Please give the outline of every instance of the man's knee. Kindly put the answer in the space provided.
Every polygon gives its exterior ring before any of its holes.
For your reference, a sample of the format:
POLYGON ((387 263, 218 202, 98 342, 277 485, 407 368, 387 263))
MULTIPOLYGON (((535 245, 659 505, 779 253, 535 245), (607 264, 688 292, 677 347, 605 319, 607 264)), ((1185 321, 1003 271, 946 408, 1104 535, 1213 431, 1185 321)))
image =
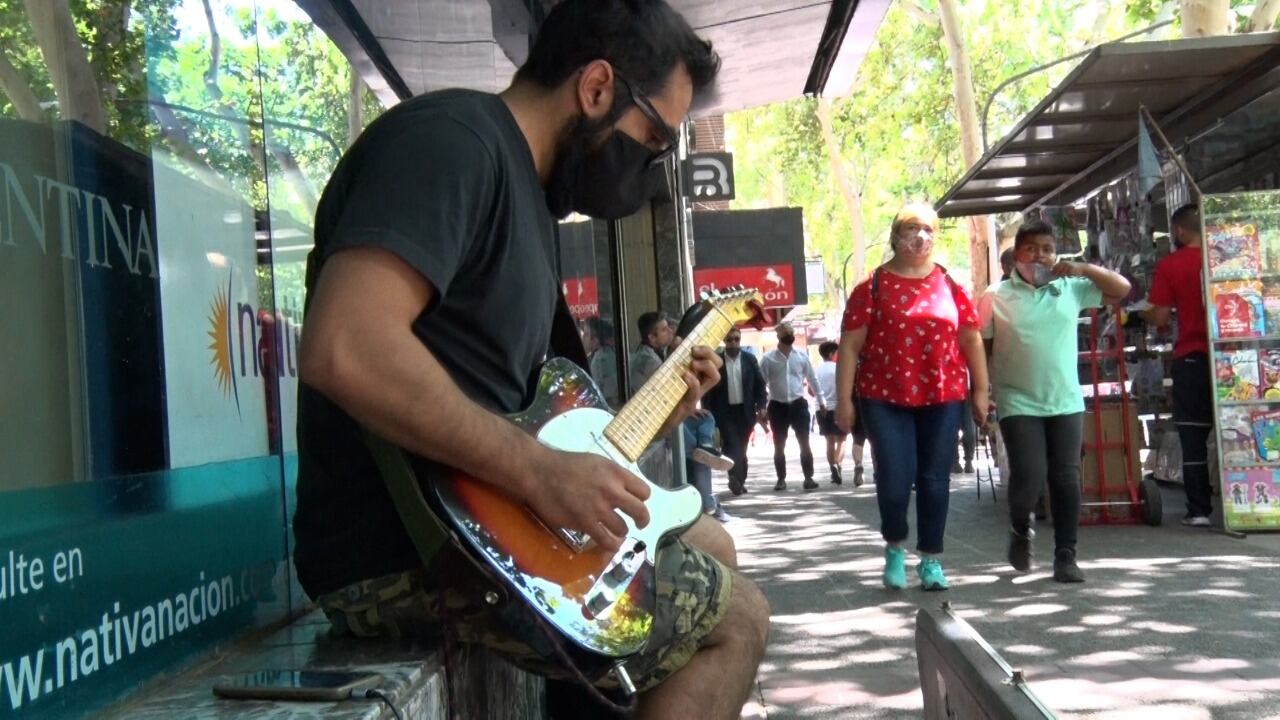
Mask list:
POLYGON ((770 607, 768 601, 756 584, 740 573, 734 571, 729 609, 722 624, 728 637, 742 644, 758 664, 764 653, 768 640, 770 621, 770 607))
POLYGON ((736 547, 732 537, 724 529, 720 523, 711 519, 704 515, 697 520, 682 536, 685 541, 710 555, 731 569, 736 570, 737 566, 736 547))

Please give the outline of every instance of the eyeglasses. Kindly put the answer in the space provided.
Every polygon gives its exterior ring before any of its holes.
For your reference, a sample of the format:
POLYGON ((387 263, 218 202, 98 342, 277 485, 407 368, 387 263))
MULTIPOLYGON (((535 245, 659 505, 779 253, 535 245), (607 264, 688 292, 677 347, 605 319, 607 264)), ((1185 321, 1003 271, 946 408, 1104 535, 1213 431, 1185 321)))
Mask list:
POLYGON ((647 97, 636 89, 631 83, 615 70, 615 77, 622 86, 627 90, 632 102, 660 132, 667 142, 666 147, 651 156, 648 163, 651 166, 661 164, 676 151, 678 143, 678 133, 665 122, 647 97))

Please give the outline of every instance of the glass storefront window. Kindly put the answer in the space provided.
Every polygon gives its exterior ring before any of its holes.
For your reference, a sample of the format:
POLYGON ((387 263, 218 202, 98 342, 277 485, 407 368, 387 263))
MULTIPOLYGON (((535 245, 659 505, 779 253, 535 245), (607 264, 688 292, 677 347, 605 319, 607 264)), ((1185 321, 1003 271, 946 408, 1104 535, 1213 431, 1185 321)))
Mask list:
POLYGON ((340 52, 300 9, 285 0, 43 0, 0 4, 0 303, 7 310, 0 326, 0 623, 0 714, 36 717, 85 713, 215 641, 280 617, 305 599, 290 590, 286 521, 291 490, 297 348, 303 299, 302 278, 315 204, 341 153, 381 109, 340 52), (121 635, 97 633, 104 621, 120 628, 121 635))

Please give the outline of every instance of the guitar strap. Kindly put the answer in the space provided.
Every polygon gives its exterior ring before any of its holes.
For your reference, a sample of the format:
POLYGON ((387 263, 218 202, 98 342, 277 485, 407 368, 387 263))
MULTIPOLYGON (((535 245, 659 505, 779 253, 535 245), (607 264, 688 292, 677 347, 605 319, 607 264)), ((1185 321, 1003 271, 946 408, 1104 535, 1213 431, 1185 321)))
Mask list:
POLYGON ((589 360, 585 351, 577 325, 569 309, 563 290, 563 286, 557 285, 557 301, 551 329, 550 346, 550 355, 562 357, 570 361, 589 372, 589 360))
POLYGON ((417 476, 408 459, 408 455, 395 445, 366 430, 363 434, 365 443, 369 449, 403 525, 424 565, 428 564, 449 539, 443 526, 430 509, 418 483, 417 476))

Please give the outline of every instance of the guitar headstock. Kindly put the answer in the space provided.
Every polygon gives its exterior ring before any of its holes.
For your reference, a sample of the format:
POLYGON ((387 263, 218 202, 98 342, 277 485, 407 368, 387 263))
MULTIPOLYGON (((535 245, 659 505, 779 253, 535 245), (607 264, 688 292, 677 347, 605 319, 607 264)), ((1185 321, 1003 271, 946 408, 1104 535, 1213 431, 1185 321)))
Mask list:
POLYGON ((702 293, 702 301, 718 309, 731 319, 736 324, 747 323, 759 330, 772 324, 768 312, 763 305, 764 298, 760 290, 739 285, 725 290, 713 290, 702 293))

